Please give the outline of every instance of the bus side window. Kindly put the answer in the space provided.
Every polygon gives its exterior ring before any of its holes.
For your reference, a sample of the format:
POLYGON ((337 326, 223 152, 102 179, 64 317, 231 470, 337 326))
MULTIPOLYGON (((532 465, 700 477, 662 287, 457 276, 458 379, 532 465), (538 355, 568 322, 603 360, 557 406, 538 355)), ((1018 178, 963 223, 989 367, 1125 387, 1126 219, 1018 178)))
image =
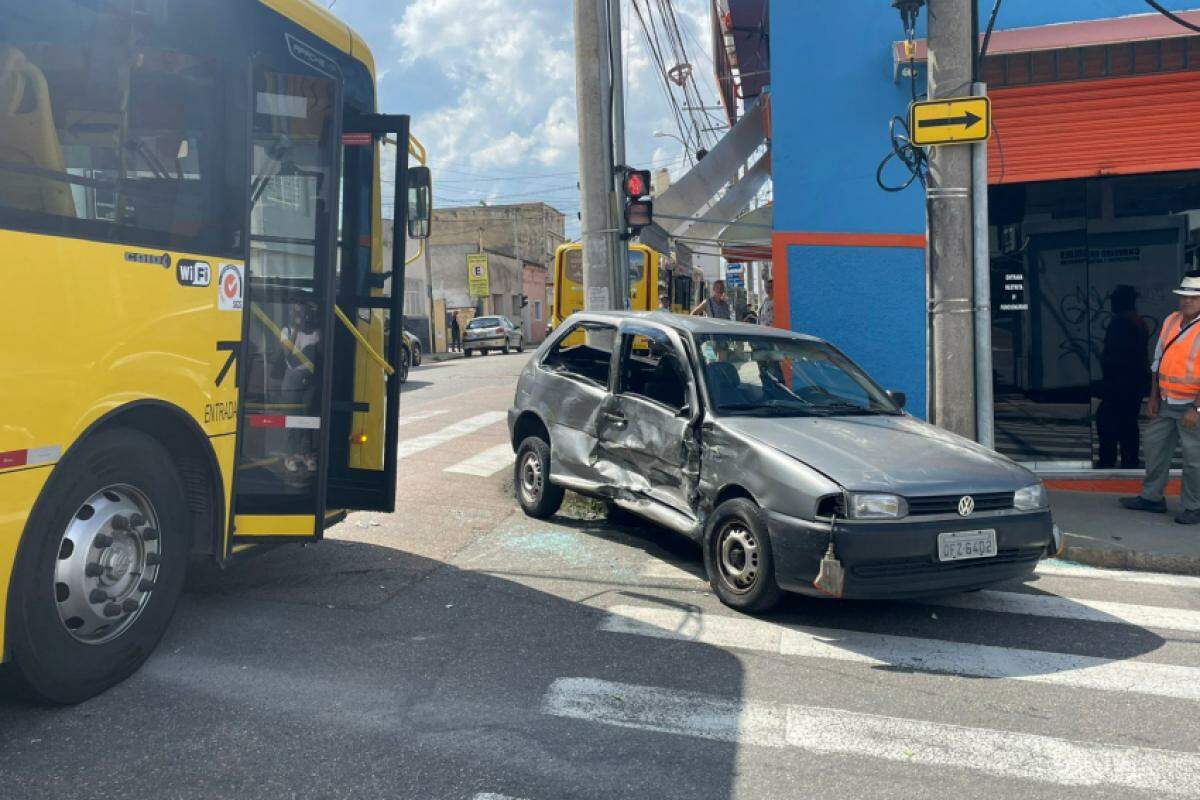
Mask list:
POLYGON ((163 9, 153 14, 132 14, 130 0, 96 3, 83 0, 46 0, 59 9, 55 31, 48 33, 40 22, 46 11, 14 4, 0 27, 0 227, 207 254, 240 256, 245 200, 227 176, 242 164, 236 128, 225 129, 226 109, 241 91, 230 83, 245 77, 221 59, 222 43, 215 31, 230 24, 227 5, 194 0, 162 0, 163 9))

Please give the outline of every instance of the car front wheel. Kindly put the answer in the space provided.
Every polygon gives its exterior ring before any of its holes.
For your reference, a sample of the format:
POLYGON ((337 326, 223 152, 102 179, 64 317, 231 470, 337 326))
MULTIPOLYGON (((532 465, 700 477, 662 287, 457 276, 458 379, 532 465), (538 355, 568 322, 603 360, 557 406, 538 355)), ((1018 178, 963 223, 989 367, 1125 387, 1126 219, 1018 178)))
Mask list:
POLYGON ((549 480, 551 454, 549 444, 539 436, 530 436, 523 440, 518 449, 514 472, 514 484, 518 501, 527 515, 540 519, 548 518, 557 512, 563 503, 565 492, 563 488, 552 484, 549 480))
POLYGON ((704 544, 704 556, 707 575, 711 586, 722 602, 733 608, 748 612, 762 612, 778 603, 781 593, 775 578, 771 545, 761 509, 752 501, 742 498, 734 498, 721 504, 709 518, 704 544))

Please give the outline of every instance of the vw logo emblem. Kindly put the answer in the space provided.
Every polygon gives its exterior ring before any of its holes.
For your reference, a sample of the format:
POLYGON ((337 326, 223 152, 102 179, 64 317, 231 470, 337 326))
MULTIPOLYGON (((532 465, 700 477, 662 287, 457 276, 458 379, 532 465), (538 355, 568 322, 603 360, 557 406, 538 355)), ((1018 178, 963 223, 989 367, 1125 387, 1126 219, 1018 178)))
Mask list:
POLYGON ((966 517, 973 513, 975 506, 974 498, 970 496, 962 496, 958 503, 957 509, 960 516, 966 517))

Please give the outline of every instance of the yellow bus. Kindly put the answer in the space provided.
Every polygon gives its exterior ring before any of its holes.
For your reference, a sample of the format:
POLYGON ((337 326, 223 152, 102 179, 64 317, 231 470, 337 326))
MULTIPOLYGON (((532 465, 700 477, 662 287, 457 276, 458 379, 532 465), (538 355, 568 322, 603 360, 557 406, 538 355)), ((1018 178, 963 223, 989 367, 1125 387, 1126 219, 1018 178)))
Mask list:
POLYGON ((424 239, 429 233, 429 172, 409 163, 409 149, 424 160, 405 117, 377 113, 373 58, 360 37, 310 0, 0 0, 0 269, 7 295, 0 332, 0 640, 9 671, 32 695, 54 703, 79 702, 132 674, 158 642, 174 610, 190 554, 224 561, 258 544, 314 541, 347 509, 394 509, 405 237, 424 239), (395 177, 395 255, 384 265, 381 172, 395 177))
MULTIPOLYGON (((628 246, 628 255, 630 282, 630 309, 637 311, 648 311, 667 308, 677 313, 687 314, 704 296, 704 277, 700 269, 688 269, 672 263, 667 256, 643 244, 633 243, 628 246)), ((580 241, 559 246, 556 251, 554 272, 553 307, 551 311, 551 327, 555 328, 574 312, 584 310, 583 251, 580 241)))

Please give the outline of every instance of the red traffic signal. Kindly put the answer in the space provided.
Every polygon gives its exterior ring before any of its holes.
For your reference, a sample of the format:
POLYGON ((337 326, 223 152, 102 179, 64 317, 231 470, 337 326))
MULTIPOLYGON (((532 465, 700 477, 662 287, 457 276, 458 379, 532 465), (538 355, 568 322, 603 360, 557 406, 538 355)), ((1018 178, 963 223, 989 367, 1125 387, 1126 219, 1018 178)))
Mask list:
POLYGON ((637 232, 653 223, 653 203, 651 199, 651 173, 646 170, 636 170, 626 167, 622 167, 622 185, 625 223, 627 235, 637 232))
POLYGON ((651 193, 651 173, 646 170, 640 170, 626 169, 623 184, 624 193, 627 199, 635 199, 639 200, 648 197, 651 193))

